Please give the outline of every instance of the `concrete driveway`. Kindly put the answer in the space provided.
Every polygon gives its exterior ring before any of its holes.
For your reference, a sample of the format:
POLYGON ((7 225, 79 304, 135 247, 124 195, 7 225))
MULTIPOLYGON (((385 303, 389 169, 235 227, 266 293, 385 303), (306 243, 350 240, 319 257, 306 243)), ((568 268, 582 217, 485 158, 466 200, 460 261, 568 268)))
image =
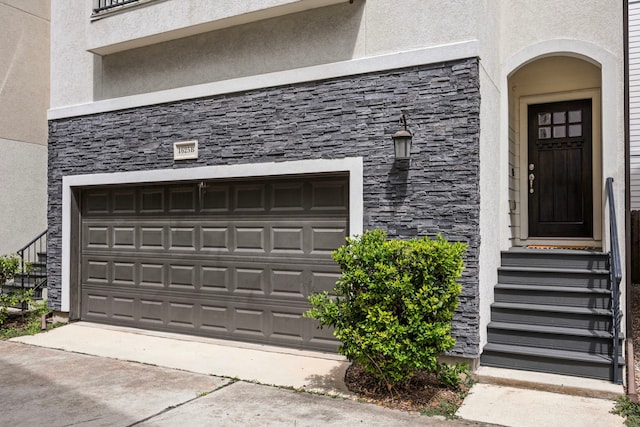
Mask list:
POLYGON ((134 425, 155 426, 242 426, 246 425, 279 426, 484 426, 489 424, 458 420, 452 421, 391 410, 338 397, 330 397, 202 374, 30 345, 16 342, 0 341, 0 426, 130 426, 134 425))

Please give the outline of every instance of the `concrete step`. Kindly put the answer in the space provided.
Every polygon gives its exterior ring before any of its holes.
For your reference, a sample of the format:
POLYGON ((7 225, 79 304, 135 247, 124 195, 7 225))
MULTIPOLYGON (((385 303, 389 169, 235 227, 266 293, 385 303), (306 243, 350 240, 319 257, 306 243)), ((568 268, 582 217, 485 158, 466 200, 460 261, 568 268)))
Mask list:
POLYGON ((529 390, 536 390, 592 398, 614 400, 625 393, 624 385, 614 384, 607 380, 588 379, 572 376, 509 369, 484 366, 480 366, 474 374, 475 378, 479 383, 521 388, 529 390))
POLYGON ((530 304, 500 302, 496 302, 491 305, 491 320, 495 322, 525 324, 595 330, 606 331, 610 331, 612 326, 612 312, 608 309, 574 307, 550 305, 530 304))
POLYGON ((611 307, 611 294, 609 290, 600 288, 584 288, 569 286, 523 285, 521 284, 497 284, 494 290, 494 297, 496 302, 550 305, 607 309, 611 307))
MULTIPOLYGON (((596 331, 588 329, 582 329, 524 324, 519 324, 496 322, 491 322, 488 326, 488 342, 495 344, 509 344, 529 347, 544 348, 580 352, 594 354, 613 355, 613 334, 608 331, 596 331)), ((620 349, 625 338, 619 337, 620 349)))
MULTIPOLYGON (((534 371, 599 379, 610 381, 613 377, 613 365, 611 356, 552 349, 547 349, 515 345, 487 343, 484 348, 481 357, 481 363, 487 366, 534 371)), ((617 363, 618 377, 622 379, 624 364, 624 358, 620 356, 617 363)))
POLYGON ((501 253, 502 267, 523 267, 585 269, 590 270, 608 270, 609 262, 609 254, 598 251, 569 250, 565 249, 535 249, 515 248, 501 253))
POLYGON ((591 289, 595 288, 604 289, 608 288, 609 270, 592 269, 588 270, 584 269, 552 268, 524 267, 500 267, 498 270, 498 284, 511 284, 530 285, 547 286, 578 287, 591 289))

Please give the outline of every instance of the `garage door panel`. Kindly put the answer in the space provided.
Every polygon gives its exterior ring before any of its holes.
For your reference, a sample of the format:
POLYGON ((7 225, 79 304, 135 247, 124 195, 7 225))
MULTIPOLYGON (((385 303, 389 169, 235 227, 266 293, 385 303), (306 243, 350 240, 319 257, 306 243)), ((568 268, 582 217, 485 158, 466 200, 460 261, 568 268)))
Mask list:
POLYGON ((165 210, 165 195, 164 189, 144 189, 140 191, 140 205, 139 212, 144 214, 145 213, 150 214, 159 213, 163 213, 165 210))
POLYGON ((94 260, 90 260, 82 264, 85 267, 82 269, 83 277, 83 283, 93 283, 100 284, 109 283, 109 269, 110 264, 108 261, 94 260))
POLYGON ((243 339, 261 343, 280 344, 313 349, 335 350, 338 344, 329 329, 318 330, 316 320, 302 318, 302 313, 309 307, 301 305, 297 307, 275 303, 268 300, 248 302, 232 298, 219 300, 209 300, 205 299, 195 302, 187 298, 167 294, 162 301, 158 295, 121 292, 110 295, 111 290, 89 289, 83 299, 88 302, 83 318, 86 320, 125 326, 135 326, 158 330, 181 332, 220 338, 243 339))
POLYGON ((169 267, 169 277, 168 288, 182 291, 191 292, 194 290, 197 285, 196 279, 197 267, 196 265, 191 265, 171 264, 169 267))
POLYGON ((141 236, 140 243, 140 249, 151 250, 157 250, 164 251, 166 247, 165 240, 165 227, 149 226, 142 225, 138 226, 139 230, 139 235, 141 236))
POLYGON ((273 189, 271 193, 271 209, 275 211, 304 211, 304 187, 303 183, 299 182, 297 183, 273 184, 273 189))
POLYGON ((229 323, 228 316, 229 318, 229 307, 222 304, 204 303, 201 303, 201 319, 200 328, 205 334, 208 332, 217 336, 225 336, 229 333, 227 326, 229 323))
POLYGON ((110 193, 106 190, 95 190, 85 196, 85 202, 83 206, 85 215, 101 215, 110 213, 109 195, 110 193))
POLYGON ((248 226, 237 226, 233 228, 234 233, 235 251, 240 252, 251 252, 266 253, 265 244, 265 226, 248 226))
POLYGON ((113 226, 112 229, 113 243, 112 247, 116 249, 134 249, 138 248, 136 226, 113 226))
POLYGON ((237 185, 233 187, 234 191, 234 195, 235 207, 234 211, 239 212, 262 212, 266 211, 265 196, 265 185, 259 184, 251 184, 249 185, 237 185))
POLYGON ((129 326, 322 350, 335 350, 337 343, 330 330, 318 330, 316 321, 301 317, 309 308, 307 297, 314 291, 331 291, 340 273, 330 253, 345 242, 348 224, 348 191, 347 178, 319 177, 312 178, 219 181, 90 189, 83 191, 81 233, 81 284, 82 318, 86 320, 129 326))
POLYGON ((109 313, 111 309, 111 302, 109 296, 105 294, 99 294, 85 291, 85 295, 83 297, 84 304, 83 305, 84 315, 96 320, 103 320, 111 317, 109 313))
POLYGON ((276 259, 268 258, 250 260, 240 257, 221 257, 217 259, 204 258, 192 259, 186 256, 180 258, 138 257, 136 262, 130 262, 135 257, 120 253, 117 257, 110 258, 103 254, 91 256, 87 255, 83 258, 82 281, 83 286, 107 285, 115 290, 142 289, 146 288, 179 292, 185 292, 190 295, 194 292, 252 296, 273 296, 280 299, 305 301, 312 291, 331 291, 340 274, 338 269, 332 261, 311 263, 304 259, 276 259))
POLYGON ((134 297, 113 297, 112 302, 112 317, 118 319, 129 321, 135 321, 134 315, 135 311, 134 307, 136 302, 134 297))
POLYGON ((312 203, 311 210, 342 210, 346 211, 348 204, 348 192, 347 183, 344 181, 330 181, 326 182, 312 182, 312 203))
POLYGON ((138 297, 138 304, 134 304, 137 309, 136 318, 142 324, 157 326, 164 325, 164 319, 166 318, 165 311, 165 305, 163 301, 155 298, 145 297, 138 297))
POLYGON ((182 188, 178 187, 169 189, 169 213, 196 213, 196 204, 197 200, 196 189, 192 186, 182 188))
POLYGON ((257 339, 263 339, 267 335, 264 329, 266 322, 264 321, 265 315, 265 310, 261 307, 246 307, 242 308, 237 308, 234 310, 233 329, 232 331, 235 335, 249 337, 257 339))
POLYGON ((318 269, 311 272, 311 286, 310 293, 319 292, 328 292, 332 294, 332 291, 335 285, 337 280, 341 277, 336 267, 335 271, 326 270, 318 269))
POLYGON ((305 327, 304 322, 300 321, 300 316, 295 314, 274 309, 272 312, 272 335, 282 340, 298 343, 303 341, 305 327))
POLYGON ((110 264, 112 268, 112 284, 117 285, 132 286, 136 286, 136 263, 130 262, 112 262, 110 264))
POLYGON ((196 226, 185 226, 181 227, 169 227, 169 250, 190 251, 195 252, 199 247, 196 237, 196 226))
POLYGON ((145 287, 162 288, 166 282, 165 273, 166 275, 166 268, 165 264, 159 263, 147 263, 141 262, 139 267, 140 271, 140 286, 145 287))
POLYGON ((275 253, 301 255, 305 253, 304 242, 304 237, 305 227, 297 226, 289 226, 281 225, 271 227, 271 252, 277 252, 275 253))
POLYGON ((200 229, 201 242, 202 246, 201 247, 202 251, 213 252, 231 252, 229 241, 230 235, 228 226, 201 226, 200 229))
POLYGON ((121 214, 127 214, 135 213, 137 208, 136 197, 136 191, 133 189, 124 189, 120 190, 116 190, 112 192, 112 208, 114 213, 121 214))
POLYGON ((225 221, 182 220, 179 226, 158 225, 158 220, 104 218, 102 221, 95 219, 83 221, 82 230, 82 252, 91 252, 104 251, 108 253, 133 251, 149 255, 167 252, 171 256, 177 255, 181 252, 193 254, 239 254, 268 255, 276 257, 305 256, 315 259, 319 253, 327 255, 344 243, 348 225, 344 219, 332 219, 316 220, 300 219, 294 222, 277 220, 250 221, 240 220, 232 225, 225 221))
POLYGON ((265 268, 248 268, 236 267, 234 278, 230 292, 245 295, 261 295, 265 294, 268 286, 266 283, 266 279, 265 268))
POLYGON ((230 212, 229 187, 225 186, 207 185, 201 193, 202 195, 201 211, 210 214, 221 214, 230 212))
POLYGON ((88 226, 83 234, 85 238, 84 242, 84 247, 94 249, 104 248, 105 249, 110 247, 109 241, 109 237, 110 231, 109 227, 101 226, 88 226))
POLYGON ((195 315, 196 315, 196 311, 194 308, 194 304, 188 303, 174 302, 168 301, 168 326, 189 329, 194 329, 197 327, 195 315))
POLYGON ((225 265, 219 266, 203 265, 201 269, 200 286, 203 291, 209 291, 226 292, 228 289, 229 280, 231 272, 230 273, 230 268, 225 265))
POLYGON ((288 299, 304 299, 308 294, 307 277, 305 269, 279 269, 275 267, 271 267, 271 294, 278 297, 288 299))
POLYGON ((328 254, 345 243, 346 226, 340 227, 314 226, 311 231, 312 236, 311 241, 312 248, 311 251, 312 254, 320 254, 318 253, 328 254))

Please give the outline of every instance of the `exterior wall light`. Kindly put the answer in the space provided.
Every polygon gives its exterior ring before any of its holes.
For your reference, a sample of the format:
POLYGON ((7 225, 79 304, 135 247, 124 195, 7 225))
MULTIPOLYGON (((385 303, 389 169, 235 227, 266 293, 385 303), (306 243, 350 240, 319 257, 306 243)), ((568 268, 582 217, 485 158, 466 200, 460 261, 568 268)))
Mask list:
POLYGON ((407 127, 406 118, 404 114, 402 114, 400 120, 404 127, 404 129, 396 132, 393 136, 395 159, 398 160, 409 160, 410 156, 412 141, 412 134, 408 131, 407 127))

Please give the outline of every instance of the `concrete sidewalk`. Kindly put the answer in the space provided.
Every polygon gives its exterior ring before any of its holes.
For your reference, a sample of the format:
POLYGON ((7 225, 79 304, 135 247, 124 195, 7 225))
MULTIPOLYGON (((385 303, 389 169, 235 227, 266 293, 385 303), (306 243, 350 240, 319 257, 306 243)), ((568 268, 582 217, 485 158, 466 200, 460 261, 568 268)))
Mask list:
POLYGON ((460 420, 449 421, 384 408, 347 399, 335 398, 184 371, 40 347, 14 342, 0 341, 0 376, 2 382, 0 426, 20 427, 25 426, 103 426, 107 427, 130 426, 376 426, 384 427, 419 426, 454 427, 486 426, 486 424, 460 420))
MULTIPOLYGON (((343 377, 348 364, 343 357, 333 354, 294 350, 165 333, 161 333, 80 322, 58 328, 46 333, 12 339, 11 341, 79 353, 176 369, 189 372, 353 398, 344 385, 343 377)), ((347 425, 359 418, 359 425, 437 425, 448 421, 389 410, 342 399, 331 399, 313 394, 302 394, 260 385, 235 382, 232 388, 224 387, 193 402, 154 417, 151 425, 178 425, 180 419, 190 419, 195 416, 193 425, 246 425, 250 424, 279 425, 293 425, 287 413, 296 414, 296 425, 347 425), (336 411, 350 413, 342 406, 355 404, 353 419, 346 423, 336 411), (304 399, 304 407, 314 410, 303 415, 295 412, 304 399), (230 406, 237 397, 234 390, 241 394, 241 407, 230 406), (273 400, 261 400, 251 392, 257 395, 272 395, 273 400), (322 419, 313 418, 313 414, 324 414, 322 419), (373 417, 364 421, 363 416, 370 413, 373 417), (390 418, 384 418, 381 414, 389 414, 390 418), (261 413, 263 418, 253 418, 261 413)), ((623 426, 623 419, 608 412, 613 406, 612 400, 547 392, 543 389, 565 392, 584 391, 593 383, 596 394, 608 394, 612 396, 623 391, 621 387, 602 382, 541 374, 525 373, 525 377, 548 382, 539 386, 542 390, 523 389, 493 384, 475 384, 457 415, 467 420, 478 422, 464 425, 484 425, 488 423, 509 426, 623 426)), ((522 384, 528 381, 508 378, 506 384, 522 384)))

